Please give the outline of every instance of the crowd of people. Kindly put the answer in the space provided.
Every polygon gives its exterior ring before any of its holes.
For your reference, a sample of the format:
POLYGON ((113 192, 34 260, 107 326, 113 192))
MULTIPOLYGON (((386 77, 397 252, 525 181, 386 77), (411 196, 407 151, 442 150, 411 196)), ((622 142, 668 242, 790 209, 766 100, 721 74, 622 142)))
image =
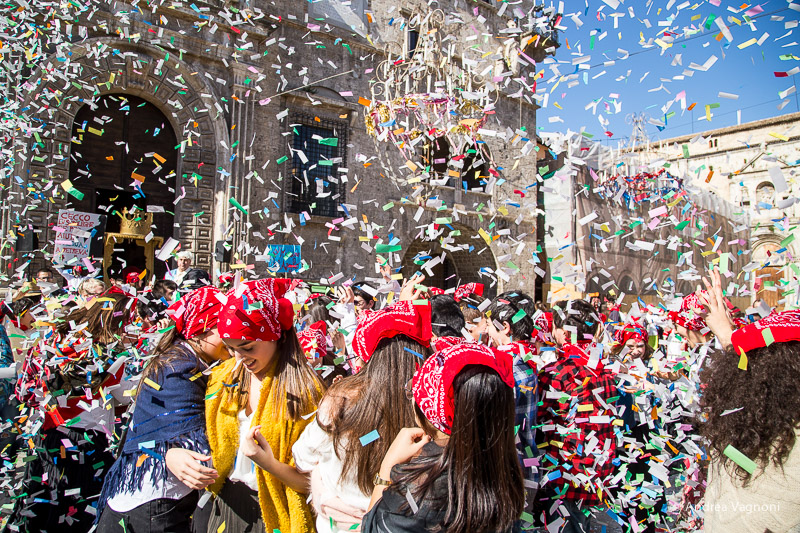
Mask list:
POLYGON ((470 282, 447 290, 428 285, 419 273, 399 283, 388 265, 380 267, 381 278, 323 286, 285 278, 246 279, 241 270, 215 277, 191 266, 191 255, 182 251, 166 278, 146 283, 145 273, 133 270, 115 275, 108 284, 88 271, 40 269, 31 280, 11 287, 3 303, 0 352, 2 527, 7 531, 179 532, 490 532, 589 532, 600 517, 626 531, 788 532, 800 529, 800 447, 800 310, 772 311, 764 303, 741 312, 726 299, 719 272, 709 271, 702 290, 649 305, 641 301, 624 308, 600 296, 543 303, 516 289, 493 296, 494 287, 470 282))

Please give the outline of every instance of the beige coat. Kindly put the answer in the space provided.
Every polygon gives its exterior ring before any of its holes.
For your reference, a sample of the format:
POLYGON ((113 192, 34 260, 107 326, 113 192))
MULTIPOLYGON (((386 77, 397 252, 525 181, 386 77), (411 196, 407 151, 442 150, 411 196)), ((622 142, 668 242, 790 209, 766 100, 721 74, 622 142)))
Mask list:
POLYGON ((796 444, 784 464, 783 471, 771 465, 753 480, 746 487, 724 467, 718 462, 712 462, 709 471, 708 483, 705 500, 705 519, 704 532, 709 533, 763 533, 768 529, 774 533, 800 533, 800 432, 798 432, 796 444))

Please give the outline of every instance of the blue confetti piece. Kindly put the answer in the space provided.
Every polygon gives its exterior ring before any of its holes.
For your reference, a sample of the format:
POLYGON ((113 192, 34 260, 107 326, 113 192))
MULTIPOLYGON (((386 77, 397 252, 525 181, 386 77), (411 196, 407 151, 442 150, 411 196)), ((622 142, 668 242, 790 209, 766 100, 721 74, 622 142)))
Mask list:
POLYGON ((370 432, 359 438, 362 447, 367 445, 376 440, 380 438, 377 429, 370 432))
POLYGON ((420 358, 421 359, 425 360, 425 357, 421 354, 406 347, 404 347, 404 350, 420 358))

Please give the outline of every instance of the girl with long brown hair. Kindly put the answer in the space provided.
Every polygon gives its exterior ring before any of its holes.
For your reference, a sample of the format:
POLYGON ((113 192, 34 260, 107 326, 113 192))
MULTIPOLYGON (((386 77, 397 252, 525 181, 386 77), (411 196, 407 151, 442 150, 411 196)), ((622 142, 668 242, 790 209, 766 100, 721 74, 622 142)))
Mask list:
POLYGON ((190 531, 190 518, 199 500, 198 489, 203 489, 217 478, 215 471, 198 463, 210 460, 208 440, 205 432, 204 400, 208 378, 204 373, 210 365, 229 357, 217 330, 217 319, 221 306, 218 289, 211 287, 204 287, 191 292, 167 309, 171 322, 140 378, 135 407, 119 456, 105 478, 100 500, 98 530, 106 533, 143 530, 154 531, 190 531))
POLYGON ((511 355, 478 344, 462 343, 437 352, 414 374, 409 396, 413 400, 419 427, 402 429, 382 460, 369 508, 362 525, 362 533, 389 531, 393 533, 428 531, 447 533, 510 532, 523 509, 525 496, 522 470, 515 447, 514 422, 515 414, 513 365, 511 355))
MULTIPOLYGON (((334 522, 339 531, 356 531, 367 508, 374 480, 382 459, 393 439, 403 427, 413 424, 414 416, 410 403, 405 400, 404 387, 427 354, 431 336, 431 306, 427 303, 415 305, 408 301, 404 301, 364 316, 355 331, 353 346, 355 353, 365 364, 357 374, 343 379, 330 388, 321 403, 315 419, 305 430, 293 448, 294 468, 291 475, 304 476, 309 480, 318 533, 332 532, 334 522)), ((259 438, 259 445, 253 447, 253 459, 261 468, 280 476, 283 465, 277 465, 271 456, 269 446, 259 438)))
POLYGON ((313 520, 305 495, 308 491, 307 481, 290 467, 291 449, 315 411, 324 391, 324 385, 306 360, 293 326, 294 306, 285 296, 292 281, 285 279, 263 279, 240 284, 229 291, 218 321, 219 332, 233 358, 213 370, 208 384, 206 406, 206 425, 214 467, 220 476, 209 488, 215 496, 207 531, 216 532, 222 530, 259 532, 279 530, 285 533, 298 533, 313 530, 313 520), (267 442, 274 457, 284 468, 273 472, 257 469, 245 452, 255 437, 267 442))

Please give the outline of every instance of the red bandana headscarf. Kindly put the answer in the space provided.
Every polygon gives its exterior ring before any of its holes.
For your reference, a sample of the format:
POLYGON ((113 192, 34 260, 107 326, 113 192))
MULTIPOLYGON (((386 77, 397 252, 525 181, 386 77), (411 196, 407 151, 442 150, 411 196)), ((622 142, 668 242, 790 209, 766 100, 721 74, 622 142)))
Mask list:
POLYGON ((186 339, 190 339, 217 326, 218 317, 223 304, 217 296, 221 291, 213 287, 205 286, 192 291, 173 304, 167 309, 167 313, 176 324, 176 328, 186 339))
POLYGON ((534 332, 540 341, 552 344, 553 342, 552 332, 553 328, 553 312, 547 312, 537 311, 532 318, 535 326, 535 330, 534 332))
POLYGON ((479 296, 483 296, 484 288, 484 284, 480 283, 472 282, 461 286, 457 288, 454 294, 454 298, 458 303, 463 299, 468 297, 472 294, 475 294, 479 296))
POLYGON ((617 342, 624 345, 627 341, 632 339, 637 341, 646 343, 648 339, 648 335, 646 329, 637 321, 635 320, 624 327, 624 328, 617 330, 615 337, 617 342))
MULTIPOLYGON (((683 297, 680 310, 675 314, 671 314, 670 318, 679 326, 682 326, 690 330, 699 331, 707 328, 704 318, 700 313, 704 313, 705 308, 700 300, 700 295, 696 292, 683 297)), ((703 295, 706 292, 702 291, 703 295)))
POLYGON ((468 340, 462 337, 448 336, 443 337, 438 337, 432 341, 433 350, 437 352, 445 349, 462 343, 469 342, 468 340))
POLYGON ((463 368, 469 365, 482 365, 494 370, 509 387, 514 388, 514 382, 511 357, 507 354, 476 343, 462 343, 438 352, 426 360, 422 367, 416 371, 413 377, 413 394, 415 402, 431 424, 439 430, 450 435, 454 413, 454 400, 453 381, 463 368))
POLYGON ((409 301, 402 301, 375 312, 366 314, 362 313, 363 319, 359 320, 352 345, 355 355, 359 357, 366 363, 370 358, 381 340, 401 334, 407 336, 426 347, 430 346, 431 332, 431 308, 429 302, 416 306, 409 301))
POLYGON ((292 328, 294 311, 292 303, 284 297, 292 282, 288 279, 275 278, 273 279, 264 279, 247 282, 227 293, 227 301, 220 314, 218 326, 220 336, 225 339, 256 341, 276 341, 281 337, 282 331, 292 328))
POLYGON ((445 294, 445 291, 442 289, 437 287, 431 286, 432 287, 428 287, 428 290, 429 294, 433 296, 445 294))
POLYGON ((762 319, 736 330, 731 337, 731 342, 736 353, 747 352, 759 348, 768 346, 763 334, 769 328, 773 341, 778 342, 800 341, 800 310, 789 310, 787 311, 773 313, 762 319))
POLYGON ((308 359, 321 358, 325 356, 327 352, 327 345, 326 341, 327 329, 327 324, 321 320, 310 325, 304 330, 298 333, 298 338, 305 354, 308 359))

